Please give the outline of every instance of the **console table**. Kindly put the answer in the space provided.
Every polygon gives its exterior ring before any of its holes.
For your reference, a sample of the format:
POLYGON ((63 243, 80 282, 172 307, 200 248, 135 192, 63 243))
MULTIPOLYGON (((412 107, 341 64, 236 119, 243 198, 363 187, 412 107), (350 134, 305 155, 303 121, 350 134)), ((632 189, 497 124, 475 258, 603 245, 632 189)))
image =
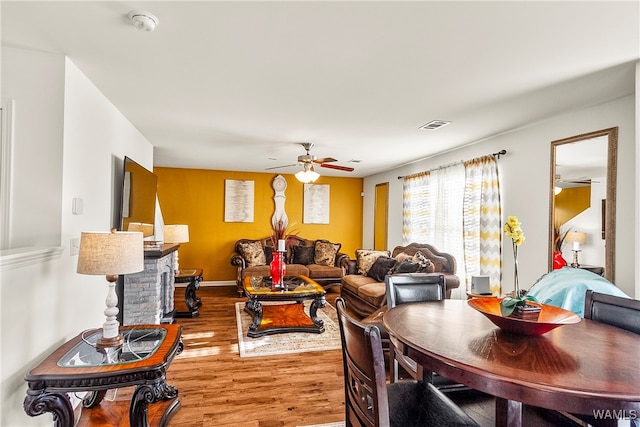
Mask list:
POLYGON ((604 277, 604 267, 599 266, 587 265, 580 264, 577 268, 578 268, 590 271, 594 273, 604 277))
POLYGON ((136 386, 130 402, 129 419, 131 427, 149 427, 148 414, 148 404, 164 400, 172 400, 165 412, 163 420, 168 420, 179 408, 178 390, 166 383, 166 371, 175 356, 183 350, 181 338, 182 327, 178 325, 138 325, 120 327, 125 340, 121 348, 97 349, 94 345, 102 333, 101 329, 85 331, 58 348, 37 366, 29 371, 25 377, 28 386, 27 395, 24 401, 24 411, 32 417, 48 412, 52 413, 55 427, 65 427, 74 426, 74 412, 67 392, 89 392, 83 403, 84 407, 90 408, 99 404, 108 389, 136 386))
POLYGON ((188 311, 176 311, 174 317, 179 318, 183 318, 188 317, 193 318, 199 316, 198 311, 202 304, 201 299, 196 294, 197 291, 203 278, 203 269, 180 269, 175 274, 175 283, 188 283, 185 292, 185 301, 188 311))

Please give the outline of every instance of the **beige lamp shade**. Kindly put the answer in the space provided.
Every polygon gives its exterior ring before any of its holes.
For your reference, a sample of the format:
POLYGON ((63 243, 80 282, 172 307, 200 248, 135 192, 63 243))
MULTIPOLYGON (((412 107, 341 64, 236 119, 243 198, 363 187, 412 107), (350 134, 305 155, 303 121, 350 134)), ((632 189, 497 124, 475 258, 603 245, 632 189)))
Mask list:
POLYGON ((138 222, 133 222, 128 225, 127 231, 136 232, 142 232, 144 237, 145 236, 149 236, 153 235, 153 224, 142 223, 138 222))
POLYGON ((584 244, 586 242, 587 234, 583 232, 572 231, 572 232, 567 233, 566 238, 565 236, 565 241, 570 243, 574 243, 576 242, 580 244, 584 244))
POLYGON ((135 273, 144 270, 144 259, 143 236, 142 232, 120 232, 113 230, 109 232, 82 232, 80 240, 79 253, 77 268, 77 273, 91 275, 115 275, 135 273))
POLYGON ((168 243, 172 243, 176 244, 189 242, 189 236, 188 225, 164 225, 164 242, 168 243))

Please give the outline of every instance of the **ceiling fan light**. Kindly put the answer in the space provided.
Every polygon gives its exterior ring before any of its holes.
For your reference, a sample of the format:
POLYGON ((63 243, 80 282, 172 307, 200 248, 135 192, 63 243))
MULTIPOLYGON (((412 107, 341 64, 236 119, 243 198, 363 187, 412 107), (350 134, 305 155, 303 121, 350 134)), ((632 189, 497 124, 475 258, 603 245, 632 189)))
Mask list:
POLYGON ((296 179, 301 182, 304 183, 311 183, 318 179, 320 175, 311 168, 312 169, 306 169, 305 167, 305 170, 300 171, 295 174, 296 179))

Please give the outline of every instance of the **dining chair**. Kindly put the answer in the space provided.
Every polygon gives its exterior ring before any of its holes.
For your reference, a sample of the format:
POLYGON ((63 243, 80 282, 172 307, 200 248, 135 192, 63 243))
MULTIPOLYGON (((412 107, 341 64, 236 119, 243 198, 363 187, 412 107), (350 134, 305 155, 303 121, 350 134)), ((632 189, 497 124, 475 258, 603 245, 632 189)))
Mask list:
MULTIPOLYGON (((585 295, 584 318, 603 323, 629 331, 633 333, 640 334, 640 301, 635 299, 601 293, 591 290, 587 290, 585 295)), ((595 427, 601 427, 618 426, 617 420, 605 419, 596 419, 592 416, 579 414, 570 414, 574 417, 595 427)), ((638 420, 630 420, 630 426, 638 426, 638 420)))
MULTIPOLYGON (((400 304, 430 301, 442 301, 445 297, 445 280, 443 275, 431 275, 416 273, 418 274, 408 274, 388 275, 385 277, 387 301, 387 306, 389 310, 400 304)), ((396 349, 391 340, 389 345, 390 363, 390 378, 392 382, 398 382, 398 372, 400 366, 415 380, 425 380, 422 366, 396 349)), ((432 376, 430 382, 437 379, 432 376)))
POLYGON ((640 335, 640 301, 634 299, 600 293, 592 290, 587 290, 585 298, 584 318, 611 325, 640 335))
POLYGON ((347 313, 344 299, 338 297, 336 304, 342 345, 345 391, 345 418, 347 427, 354 426, 408 427, 415 426, 478 426, 478 424, 450 399, 431 384, 423 381, 408 380, 387 384, 384 358, 379 329, 375 326, 366 326, 351 317, 347 313))

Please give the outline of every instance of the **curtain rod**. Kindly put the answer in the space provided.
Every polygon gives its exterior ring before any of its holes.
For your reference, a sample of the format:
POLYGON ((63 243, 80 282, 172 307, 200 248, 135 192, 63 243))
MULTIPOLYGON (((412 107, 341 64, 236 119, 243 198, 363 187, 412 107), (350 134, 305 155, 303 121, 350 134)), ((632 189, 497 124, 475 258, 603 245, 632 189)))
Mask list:
MULTIPOLYGON (((496 159, 500 159, 500 156, 504 155, 508 152, 504 149, 501 150, 495 153, 493 153, 490 155, 498 158, 496 159)), ((463 163, 463 161, 458 161, 460 162, 456 162, 441 166, 430 170, 435 170, 444 168, 449 167, 455 165, 459 163, 463 163)), ((405 176, 398 176, 397 179, 399 180, 405 178, 405 176)))

